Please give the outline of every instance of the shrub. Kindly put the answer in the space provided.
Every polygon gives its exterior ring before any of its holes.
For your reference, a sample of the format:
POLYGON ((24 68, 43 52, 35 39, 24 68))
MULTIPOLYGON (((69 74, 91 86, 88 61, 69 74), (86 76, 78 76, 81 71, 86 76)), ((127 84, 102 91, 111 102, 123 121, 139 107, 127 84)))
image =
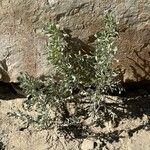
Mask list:
POLYGON ((96 39, 95 43, 96 47, 92 53, 88 54, 79 49, 78 51, 74 51, 70 35, 53 23, 49 23, 47 27, 43 31, 45 35, 49 38, 48 47, 48 61, 55 66, 55 73, 48 77, 46 77, 42 80, 38 78, 33 78, 33 77, 23 73, 18 80, 21 82, 21 86, 27 95, 27 99, 23 103, 24 112, 20 111, 13 113, 8 114, 22 119, 28 127, 31 123, 37 125, 41 128, 45 128, 56 127, 60 129, 68 128, 74 126, 79 129, 83 128, 81 119, 89 117, 92 113, 93 114, 102 120, 106 120, 103 118, 107 115, 115 117, 113 111, 105 105, 105 100, 104 93, 118 89, 121 91, 121 83, 118 77, 119 73, 119 70, 113 69, 112 64, 115 59, 114 57, 117 51, 117 47, 115 45, 115 39, 117 35, 115 28, 115 22, 111 12, 106 14, 105 19, 106 23, 105 30, 96 34, 96 39), (69 108, 73 103, 75 106, 70 112, 69 108), (35 114, 31 116, 30 111, 35 112, 35 114))
POLYGON ((115 55, 117 51, 117 48, 115 44, 115 39, 118 34, 115 29, 116 27, 116 25, 111 12, 105 15, 105 27, 104 31, 100 32, 99 32, 95 35, 96 37, 96 46, 94 55, 95 57, 96 62, 95 63, 95 68, 96 72, 94 82, 95 83, 98 90, 101 90, 101 92, 106 92, 110 90, 113 92, 113 90, 115 90, 119 87, 120 83, 120 78, 119 80, 118 76, 120 73, 118 69, 114 69, 112 65, 112 62, 115 61, 115 55))

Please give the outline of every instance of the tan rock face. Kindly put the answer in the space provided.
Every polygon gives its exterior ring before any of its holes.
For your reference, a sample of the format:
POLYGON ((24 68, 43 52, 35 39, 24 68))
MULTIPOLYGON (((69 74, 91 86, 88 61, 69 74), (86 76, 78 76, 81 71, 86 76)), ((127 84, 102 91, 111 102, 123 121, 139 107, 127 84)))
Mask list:
POLYGON ((120 36, 118 44, 119 45, 118 58, 120 60, 120 64, 121 64, 125 71, 124 78, 125 81, 131 81, 129 80, 139 81, 143 80, 150 79, 150 28, 149 28, 145 26, 145 28, 138 30, 137 30, 134 28, 130 28, 123 32, 120 32, 120 36))
POLYGON ((35 76, 39 76, 47 73, 51 68, 47 63, 46 56, 47 58, 47 53, 45 49, 46 42, 46 38, 42 36, 39 32, 42 27, 44 27, 49 20, 51 18, 55 19, 60 25, 72 31, 71 33, 73 37, 77 37, 83 41, 87 44, 93 42, 91 37, 98 31, 102 30, 103 20, 103 12, 109 9, 113 10, 116 17, 118 23, 119 35, 119 40, 118 44, 119 46, 118 55, 119 63, 124 71, 124 81, 131 80, 137 81, 150 78, 150 8, 150 0, 129 0, 125 1, 121 0, 107 0, 103 1, 83 0, 53 0, 49 1, 45 0, 39 0, 35 1, 29 0, 23 1, 25 0, 1 0, 0 3, 0 61, 6 61, 7 70, 0 66, 0 80, 7 81, 17 81, 17 77, 19 76, 20 72, 27 72, 31 75, 35 76))
MULTIPOLYGON (((38 26, 38 15, 42 10, 42 2, 38 3, 33 3, 30 0, 26 1, 21 0, 23 1, 18 0, 20 1, 1 1, 0 16, 1 23, 0 24, 0 58, 1 61, 6 60, 6 65, 8 68, 7 73, 8 71, 9 78, 10 76, 10 81, 17 81, 17 77, 19 76, 20 72, 27 72, 31 75, 36 76, 42 75, 44 73, 46 74, 49 68, 47 64, 47 62, 46 57, 47 57, 45 48, 44 48, 46 44, 46 39, 43 37, 35 33, 36 25, 38 26)), ((9 79, 5 77, 4 77, 3 73, 7 71, 2 67, 1 70, 0 74, 2 74, 1 80, 5 81, 9 81, 9 79)))

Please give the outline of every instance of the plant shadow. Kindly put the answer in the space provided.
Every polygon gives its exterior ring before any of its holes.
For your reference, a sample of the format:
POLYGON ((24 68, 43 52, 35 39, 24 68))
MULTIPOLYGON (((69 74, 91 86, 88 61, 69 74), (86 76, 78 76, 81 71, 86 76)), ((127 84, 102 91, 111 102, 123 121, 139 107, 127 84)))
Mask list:
POLYGON ((21 93, 18 92, 20 89, 21 92, 20 86, 19 88, 19 83, 13 83, 9 82, 11 83, 8 82, 8 83, 0 81, 0 99, 3 100, 12 100, 18 98, 25 98, 25 96, 22 91, 21 93), (18 91, 17 90, 15 89, 18 89, 18 91))
MULTIPOLYGON (((144 81, 150 79, 150 59, 148 59, 142 57, 140 53, 141 52, 134 51, 135 56, 137 59, 138 60, 128 57, 127 58, 134 63, 132 64, 134 65, 130 65, 130 67, 133 73, 134 77, 136 80, 137 81, 144 81)), ((150 58, 150 52, 147 52, 147 54, 148 58, 150 58)), ((149 46, 147 45, 145 45, 141 48, 149 46)), ((126 81, 129 82, 131 81, 126 81)))

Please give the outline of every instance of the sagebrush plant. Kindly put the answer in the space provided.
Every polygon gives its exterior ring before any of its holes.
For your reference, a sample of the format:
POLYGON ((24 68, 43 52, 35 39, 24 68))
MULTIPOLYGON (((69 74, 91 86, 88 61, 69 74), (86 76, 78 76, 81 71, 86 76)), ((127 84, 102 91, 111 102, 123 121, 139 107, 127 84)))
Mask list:
POLYGON ((112 91, 116 89, 120 83, 120 81, 118 77, 119 73, 119 70, 113 68, 112 63, 115 59, 115 55, 117 51, 117 47, 115 43, 115 39, 118 34, 116 31, 116 24, 114 19, 112 15, 112 13, 107 13, 105 17, 105 27, 104 31, 100 32, 99 32, 95 35, 96 39, 96 43, 95 54, 94 54, 96 62, 95 63, 95 67, 96 73, 94 81, 98 90, 102 90, 102 92, 107 92, 108 90, 112 90, 112 91))
POLYGON ((95 34, 96 39, 95 42, 95 49, 94 53, 95 63, 94 67, 95 69, 95 75, 93 81, 94 84, 96 88, 91 97, 91 99, 93 102, 90 112, 93 116, 93 120, 98 118, 99 123, 100 122, 104 122, 106 116, 107 120, 111 119, 113 122, 117 116, 113 110, 114 108, 108 105, 107 107, 104 93, 105 94, 113 93, 118 92, 116 93, 121 94, 124 90, 123 85, 122 87, 121 81, 119 77, 121 73, 120 69, 118 68, 114 68, 112 63, 116 63, 117 60, 116 60, 115 56, 117 52, 116 39, 118 35, 118 33, 116 30, 116 24, 115 20, 111 11, 108 11, 105 15, 105 25, 104 30, 95 34))
POLYGON ((23 103, 23 107, 24 111, 20 111, 13 113, 8 113, 11 115, 22 119, 27 126, 31 124, 37 125, 38 127, 43 128, 57 127, 59 129, 63 127, 75 126, 76 128, 81 127, 82 121, 84 117, 86 118, 93 114, 104 120, 105 114, 115 116, 111 109, 106 107, 105 103, 105 99, 103 95, 109 92, 117 89, 121 90, 121 83, 118 77, 120 72, 112 67, 113 61, 115 61, 115 55, 117 51, 117 47, 115 45, 115 39, 118 33, 115 31, 116 25, 112 13, 108 12, 105 16, 105 21, 106 23, 104 31, 100 32, 96 34, 95 51, 89 54, 84 52, 80 49, 76 51, 73 48, 72 44, 71 36, 64 31, 65 30, 60 30, 59 26, 52 22, 51 22, 44 28, 43 32, 49 39, 47 47, 48 51, 48 59, 49 63, 53 64, 55 69, 55 73, 43 79, 38 78, 34 78, 25 73, 20 76, 19 81, 21 82, 21 86, 27 95, 27 99, 23 103), (68 105, 72 103, 76 104, 75 105, 74 113, 69 111, 68 105), (34 115, 31 115, 30 111, 35 112, 34 115), (83 115, 82 111, 86 111, 86 115, 83 115), (85 100, 88 104, 84 105, 85 100))

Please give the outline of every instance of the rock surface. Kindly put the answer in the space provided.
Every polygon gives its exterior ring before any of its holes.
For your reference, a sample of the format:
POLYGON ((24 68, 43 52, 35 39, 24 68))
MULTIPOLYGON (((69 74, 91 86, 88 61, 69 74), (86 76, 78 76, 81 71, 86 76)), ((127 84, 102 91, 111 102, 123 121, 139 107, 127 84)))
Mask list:
POLYGON ((121 65, 122 69, 124 72, 124 81, 132 80, 137 81, 146 79, 150 79, 150 0, 107 0, 103 1, 83 0, 39 0, 35 1, 29 0, 0 0, 0 80, 8 82, 16 82, 20 72, 27 72, 31 75, 36 76, 40 76, 47 73, 51 68, 47 63, 46 56, 47 58, 47 53, 45 49, 46 42, 46 38, 40 34, 40 30, 49 20, 51 18, 55 19, 60 25, 70 30, 73 37, 77 37, 88 45, 93 41, 93 36, 96 32, 101 30, 103 26, 103 13, 107 10, 112 9, 116 17, 117 23, 118 23, 119 37, 118 43, 119 49, 117 58, 119 59, 118 65, 121 65), (1 61, 5 62, 5 67, 1 65, 1 61))

